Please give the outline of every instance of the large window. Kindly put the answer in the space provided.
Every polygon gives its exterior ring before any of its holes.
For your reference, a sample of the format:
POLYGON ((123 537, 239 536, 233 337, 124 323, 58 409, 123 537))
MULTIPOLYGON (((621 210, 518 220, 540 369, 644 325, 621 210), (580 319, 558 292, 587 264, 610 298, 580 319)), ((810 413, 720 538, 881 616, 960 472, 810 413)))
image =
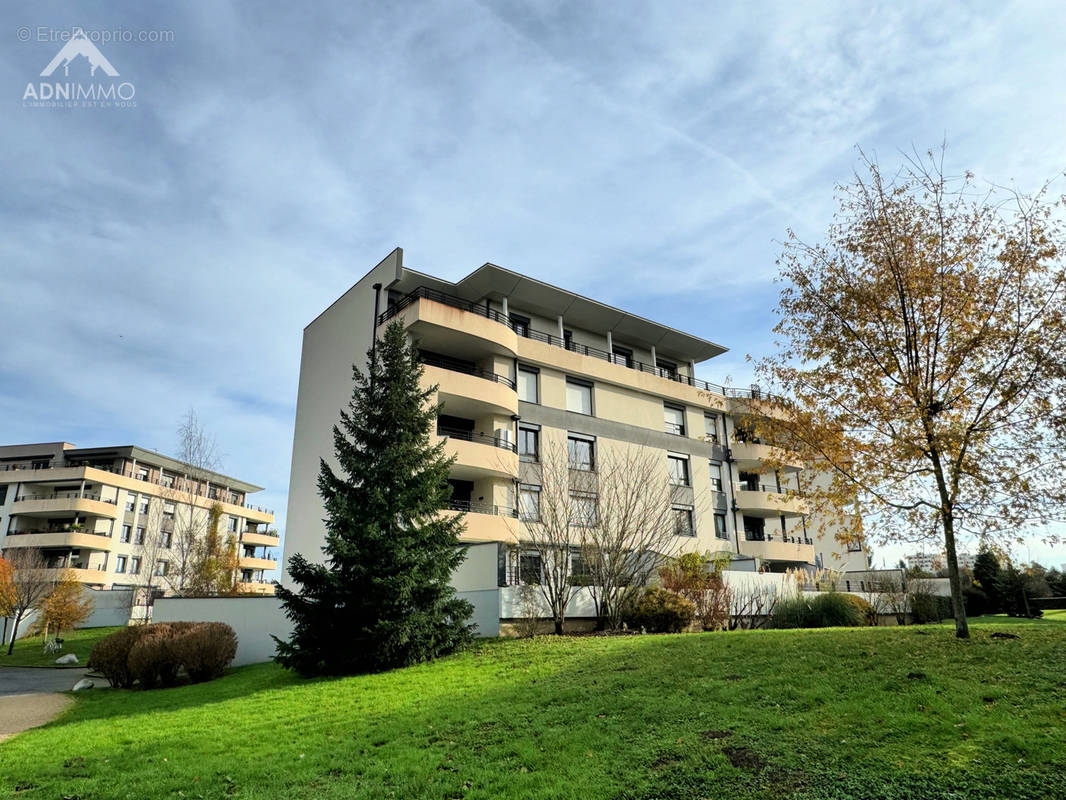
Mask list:
POLYGON ((685 407, 668 404, 664 404, 664 429, 666 433, 681 436, 685 436, 685 407))
POLYGON ((131 512, 135 510, 136 504, 136 495, 133 492, 127 493, 127 497, 125 507, 125 511, 131 512))
POLYGON ((539 460, 539 427, 531 425, 519 425, 519 438, 518 445, 520 458, 525 461, 535 462, 539 460))
POLYGON ((172 545, 172 531, 163 530, 160 534, 160 540, 163 547, 167 549, 170 549, 172 545))
POLYGON ((132 526, 125 523, 122 527, 120 537, 120 542, 125 543, 129 543, 131 539, 132 530, 132 526))
POLYGON ((168 562, 164 560, 160 560, 156 562, 154 573, 155 576, 166 576, 168 573, 168 562))
POLYGON ((536 369, 520 365, 517 372, 518 394, 519 400, 534 403, 539 403, 539 398, 538 383, 539 373, 536 369))
POLYGON ((531 521, 540 521, 540 499, 541 487, 533 485, 523 484, 519 488, 519 515, 522 520, 531 521))
POLYGON ((689 465, 687 457, 673 454, 668 454, 668 466, 670 483, 679 486, 686 486, 690 485, 689 474, 689 465))
POLYGON ((656 361, 656 365, 659 375, 669 379, 676 380, 677 376, 677 364, 668 360, 657 358, 656 361))
POLYGON ((611 360, 616 364, 622 365, 631 368, 633 367, 633 353, 632 349, 613 344, 612 349, 612 356, 611 360))
POLYGON ((725 514, 714 514, 715 534, 716 537, 722 539, 727 539, 728 538, 725 514))
POLYGON ((140 573, 141 563, 141 557, 131 557, 129 561, 129 574, 135 575, 140 573))
POLYGON ((139 545, 143 545, 145 541, 145 536, 146 530, 144 526, 140 526, 136 528, 134 539, 134 544, 139 545))
POLYGON ((570 492, 571 504, 571 516, 570 523, 575 526, 590 527, 596 525, 598 516, 597 511, 597 496, 591 493, 583 492, 570 492))
POLYGON ((704 419, 706 440, 713 443, 718 443, 720 439, 719 426, 719 416, 716 414, 705 414, 704 419))
POLYGON ((584 436, 577 434, 568 434, 568 453, 569 467, 576 470, 589 471, 595 471, 595 440, 591 437, 584 436))
POLYGON ((717 462, 710 462, 709 468, 710 470, 710 480, 712 490, 716 492, 722 492, 723 488, 721 470, 721 464, 717 462))
POLYGON ((575 379, 569 377, 566 382, 566 398, 568 411, 589 415, 593 415, 592 392, 592 383, 575 379))
POLYGON ((672 508, 675 520, 675 534, 681 536, 695 536, 693 520, 693 509, 687 506, 675 505, 672 508))
POLYGON ((509 317, 512 329, 520 336, 527 337, 529 336, 530 323, 530 318, 517 314, 510 314, 509 317))
POLYGON ((116 559, 115 573, 125 573, 127 565, 127 556, 118 556, 116 559))
POLYGON ((765 519, 758 517, 743 516, 743 523, 746 541, 765 541, 765 519))
POLYGON ((519 554, 519 581, 524 584, 539 585, 542 580, 542 561, 541 554, 536 551, 525 551, 519 554))

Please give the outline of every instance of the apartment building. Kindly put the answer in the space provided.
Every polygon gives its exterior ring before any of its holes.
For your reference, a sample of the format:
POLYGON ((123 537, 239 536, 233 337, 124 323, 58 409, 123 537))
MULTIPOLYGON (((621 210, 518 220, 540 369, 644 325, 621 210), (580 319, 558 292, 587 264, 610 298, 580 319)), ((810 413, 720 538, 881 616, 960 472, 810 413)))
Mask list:
POLYGON ((71 569, 78 580, 95 589, 116 589, 146 586, 149 575, 153 589, 172 595, 182 582, 180 544, 183 531, 206 532, 209 513, 216 505, 221 512, 217 528, 223 537, 231 535, 237 539, 239 562, 239 590, 251 593, 273 593, 273 586, 265 574, 277 568, 278 537, 272 529, 273 512, 247 503, 247 496, 263 488, 213 471, 200 470, 160 454, 134 446, 78 448, 67 442, 0 446, 0 548, 5 554, 20 548, 37 548, 55 570, 71 569))
MULTIPOLYGON (((598 455, 610 448, 633 446, 654 450, 670 483, 680 551, 731 552, 770 572, 823 565, 865 570, 869 566, 861 547, 836 559, 839 543, 815 540, 808 503, 799 490, 800 464, 737 425, 738 418, 759 408, 760 391, 713 385, 695 377, 695 366, 726 351, 722 345, 488 263, 454 283, 404 267, 402 250, 395 250, 305 328, 288 504, 286 557, 298 551, 311 560, 321 560, 323 508, 316 487, 319 458, 333 462, 331 429, 352 390, 350 364, 363 366, 372 338, 394 319, 403 323, 421 352, 427 385, 436 385, 443 408, 436 431, 455 460, 451 475, 453 513, 466 512, 466 543, 497 543, 499 586, 521 579, 525 520, 538 512, 537 466, 542 450, 550 441, 566 448, 572 473, 594 473, 598 455), (768 473, 765 463, 772 457, 782 468, 768 473)), ((591 491, 587 499, 591 510, 597 500, 591 491)))

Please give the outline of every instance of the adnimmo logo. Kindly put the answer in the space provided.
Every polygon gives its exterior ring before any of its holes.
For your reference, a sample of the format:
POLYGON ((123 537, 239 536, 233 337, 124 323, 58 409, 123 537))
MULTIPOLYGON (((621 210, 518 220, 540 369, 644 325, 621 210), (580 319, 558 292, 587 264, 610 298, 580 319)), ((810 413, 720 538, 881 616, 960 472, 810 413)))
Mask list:
POLYGON ((53 80, 27 83, 23 96, 23 106, 68 108, 72 107, 127 108, 136 107, 134 84, 128 81, 118 81, 120 74, 81 28, 75 28, 57 54, 40 73, 40 77, 53 80))

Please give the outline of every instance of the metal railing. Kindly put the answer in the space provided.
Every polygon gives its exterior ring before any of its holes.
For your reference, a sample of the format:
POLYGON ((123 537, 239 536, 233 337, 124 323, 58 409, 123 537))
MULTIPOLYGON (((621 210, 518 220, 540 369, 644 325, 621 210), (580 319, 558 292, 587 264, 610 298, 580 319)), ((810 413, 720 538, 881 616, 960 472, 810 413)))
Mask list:
POLYGON ((466 500, 450 500, 448 504, 449 509, 469 513, 475 513, 502 516, 518 517, 518 513, 517 509, 508 506, 478 502, 466 500))
POLYGON ((65 492, 53 492, 48 494, 36 495, 21 495, 15 498, 15 502, 61 499, 85 499, 117 505, 117 500, 113 499, 103 498, 98 494, 84 493, 77 491, 69 491, 65 492))
POLYGON ((513 452, 517 454, 517 445, 514 443, 493 435, 472 432, 440 427, 437 427, 437 435, 455 439, 493 446, 513 452))
POLYGON ((50 528, 46 529, 26 530, 13 530, 8 532, 8 536, 26 535, 35 534, 86 534, 99 536, 105 538, 110 538, 110 534, 107 532, 88 530, 79 530, 56 528, 50 528))
POLYGON ((800 497, 804 497, 805 493, 798 489, 786 486, 779 486, 775 484, 751 484, 744 482, 738 482, 733 484, 736 491, 752 491, 779 494, 800 497))
POLYGON ((422 355, 419 359, 423 364, 440 368, 447 370, 472 375, 487 380, 502 384, 513 390, 517 388, 515 382, 509 378, 490 371, 468 366, 458 362, 431 356, 422 355))
POLYGON ((425 287, 419 287, 393 304, 378 316, 378 325, 382 324, 422 298, 428 299, 496 321, 508 327, 521 336, 539 341, 577 353, 602 360, 727 397, 745 399, 772 399, 774 395, 764 392, 756 386, 746 389, 714 384, 678 372, 674 369, 640 362, 628 356, 577 343, 571 339, 532 329, 524 323, 515 323, 502 313, 490 307, 488 302, 476 303, 425 287))

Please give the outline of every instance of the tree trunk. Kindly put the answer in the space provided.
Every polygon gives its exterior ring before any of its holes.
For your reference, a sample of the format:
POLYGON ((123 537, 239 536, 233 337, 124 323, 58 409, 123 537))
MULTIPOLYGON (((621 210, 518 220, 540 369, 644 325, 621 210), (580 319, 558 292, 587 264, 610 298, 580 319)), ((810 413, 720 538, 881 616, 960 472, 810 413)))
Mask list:
POLYGON ((562 635, 564 631, 563 628, 564 621, 561 615, 555 615, 554 620, 554 633, 557 635, 562 635))
POLYGON ((953 525, 953 518, 951 514, 944 514, 943 519, 945 539, 945 551, 948 569, 953 612, 956 625, 956 637, 962 639, 969 638, 969 632, 961 586, 961 582, 957 559, 953 525))
POLYGON ((6 654, 11 655, 13 651, 13 647, 17 637, 18 628, 22 617, 22 613, 16 613, 13 623, 10 643, 6 654))

